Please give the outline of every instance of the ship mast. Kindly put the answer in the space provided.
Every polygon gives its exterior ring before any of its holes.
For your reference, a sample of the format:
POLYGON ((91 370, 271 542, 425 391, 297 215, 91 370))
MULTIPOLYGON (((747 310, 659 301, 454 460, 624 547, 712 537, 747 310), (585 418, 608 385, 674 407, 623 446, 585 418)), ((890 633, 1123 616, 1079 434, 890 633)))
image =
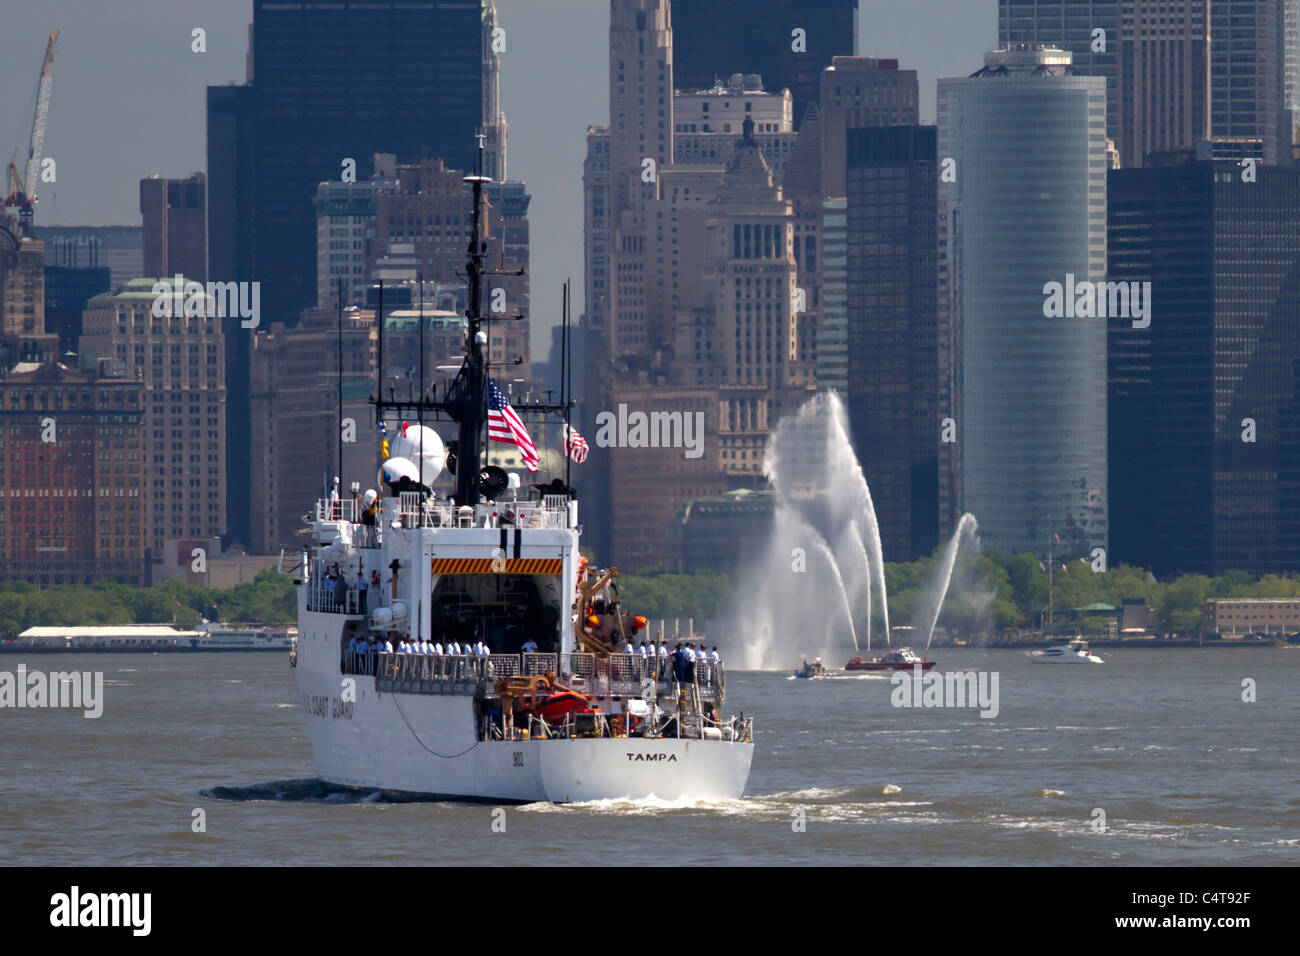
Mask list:
MULTIPOLYGON (((489 275, 524 275, 524 270, 489 270, 485 268, 487 243, 483 236, 484 187, 493 179, 483 174, 484 135, 479 133, 477 172, 462 179, 472 187, 472 204, 470 237, 466 252, 467 303, 465 313, 467 321, 463 363, 456 376, 447 387, 442 401, 433 401, 422 391, 418 401, 400 400, 383 397, 383 372, 380 368, 378 392, 374 401, 380 421, 386 409, 401 417, 422 417, 424 412, 431 412, 435 421, 442 414, 458 424, 458 431, 453 466, 456 482, 455 502, 459 505, 477 505, 481 499, 480 480, 484 450, 488 387, 488 340, 482 306, 484 276, 489 275)), ((566 397, 561 403, 510 403, 518 414, 566 415, 573 401, 566 397)), ((495 317, 514 320, 524 319, 522 313, 495 317)), ((382 313, 380 317, 381 357, 382 362, 382 313)), ((421 349, 421 376, 425 358, 421 349)), ((520 364, 521 357, 511 364, 520 364)))
POLYGON ((482 455, 481 434, 486 415, 487 381, 485 351, 488 336, 482 329, 481 297, 486 242, 481 239, 481 218, 484 185, 492 180, 487 176, 474 175, 463 178, 473 188, 473 207, 471 219, 471 234, 467 252, 466 268, 469 286, 467 308, 466 356, 462 367, 452 386, 448 403, 457 407, 448 409, 458 423, 457 503, 464 505, 477 505, 479 498, 478 480, 482 455))

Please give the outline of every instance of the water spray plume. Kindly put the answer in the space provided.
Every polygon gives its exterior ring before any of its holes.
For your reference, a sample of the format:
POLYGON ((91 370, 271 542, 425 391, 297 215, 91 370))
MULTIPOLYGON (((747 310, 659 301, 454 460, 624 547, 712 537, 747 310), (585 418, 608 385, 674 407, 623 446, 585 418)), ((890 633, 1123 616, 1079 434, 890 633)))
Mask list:
POLYGON ((954 533, 945 550, 940 572, 936 579, 936 591, 933 602, 933 607, 928 626, 925 649, 927 655, 940 612, 950 584, 960 543, 967 534, 973 539, 978 524, 973 515, 967 513, 962 516, 954 533))

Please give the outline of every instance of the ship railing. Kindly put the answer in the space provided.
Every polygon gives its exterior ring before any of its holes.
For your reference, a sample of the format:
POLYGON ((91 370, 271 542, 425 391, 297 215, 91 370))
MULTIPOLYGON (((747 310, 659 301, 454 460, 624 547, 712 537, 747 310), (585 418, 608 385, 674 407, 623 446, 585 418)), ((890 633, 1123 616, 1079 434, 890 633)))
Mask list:
POLYGON ((425 506, 422 512, 422 506, 423 492, 399 492, 399 508, 398 512, 403 528, 411 528, 418 527, 425 523, 422 519, 422 513, 427 514, 430 506, 425 506))
POLYGON ((520 673, 525 676, 534 676, 557 672, 557 655, 553 653, 529 653, 521 655, 522 660, 520 673))
MULTIPOLYGON (((594 673, 591 677, 599 684, 607 684, 612 694, 640 696, 642 682, 649 677, 663 683, 675 682, 670 659, 647 656, 643 657, 639 654, 614 654, 605 659, 593 661, 594 673)), ((724 667, 719 661, 697 660, 689 670, 692 680, 684 682, 699 686, 702 694, 711 695, 724 690, 724 667)))
POLYGON ((349 588, 344 597, 344 601, 340 603, 336 600, 332 588, 326 587, 317 587, 313 585, 307 588, 307 609, 314 612, 342 614, 360 616, 358 592, 353 588, 349 588))
POLYGON ((315 504, 314 511, 314 517, 317 522, 346 521, 351 522, 357 520, 358 508, 358 502, 352 499, 342 499, 331 501, 327 499, 318 499, 315 504))
POLYGON ((379 689, 397 692, 422 693, 448 693, 448 687, 476 686, 501 676, 517 675, 519 671, 519 655, 491 655, 484 657, 464 655, 401 653, 378 653, 375 674, 380 680, 379 689))
POLYGON ((341 665, 344 673, 373 676, 376 672, 377 651, 363 651, 355 652, 344 649, 341 665))
POLYGON ((559 672, 561 679, 566 678, 578 677, 588 681, 593 680, 596 676, 596 658, 594 654, 586 653, 561 653, 560 658, 560 667, 559 672))
POLYGON ((754 717, 733 717, 728 720, 731 726, 731 736, 727 738, 735 742, 753 743, 753 727, 754 717))
MULTIPOLYGON (((570 516, 565 496, 545 496, 542 500, 500 501, 477 507, 472 515, 462 513, 448 502, 431 499, 417 492, 400 492, 397 513, 404 528, 426 527, 444 528, 463 527, 541 529, 560 529, 569 527, 570 516)), ((344 503, 351 506, 353 502, 344 503)))
POLYGON ((381 652, 377 654, 376 683, 377 689, 390 692, 435 694, 452 692, 471 693, 490 671, 488 659, 451 655, 406 654, 381 652))

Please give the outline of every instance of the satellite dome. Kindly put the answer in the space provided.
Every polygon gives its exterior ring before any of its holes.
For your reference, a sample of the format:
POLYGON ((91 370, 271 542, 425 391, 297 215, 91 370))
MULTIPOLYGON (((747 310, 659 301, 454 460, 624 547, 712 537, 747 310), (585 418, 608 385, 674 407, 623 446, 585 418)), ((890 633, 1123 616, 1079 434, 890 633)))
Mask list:
POLYGON ((425 485, 431 485, 442 471, 446 462, 446 451, 442 440, 435 430, 427 426, 410 424, 403 422, 398 434, 389 443, 390 454, 395 458, 405 458, 415 463, 423 478, 425 485))
POLYGON ((410 484, 418 484, 419 478, 419 469, 410 459, 402 457, 394 457, 384 461, 379 474, 379 483, 395 486, 405 479, 410 484))

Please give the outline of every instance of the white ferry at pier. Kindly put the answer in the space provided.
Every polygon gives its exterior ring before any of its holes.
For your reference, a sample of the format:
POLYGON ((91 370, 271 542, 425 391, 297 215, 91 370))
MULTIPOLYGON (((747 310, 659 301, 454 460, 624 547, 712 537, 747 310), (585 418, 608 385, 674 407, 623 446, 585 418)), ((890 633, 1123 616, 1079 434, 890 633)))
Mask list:
POLYGON ((229 625, 204 622, 191 629, 162 624, 115 626, 95 625, 63 627, 57 626, 37 626, 23 631, 12 641, 0 643, 0 652, 21 653, 147 653, 284 651, 291 648, 297 630, 291 626, 229 625))
MULTIPOLYGON (((526 802, 569 802, 626 798, 725 800, 743 796, 753 755, 753 718, 725 715, 725 667, 705 659, 675 671, 667 661, 618 652, 630 641, 644 639, 645 619, 625 612, 618 597, 616 568, 599 573, 580 556, 577 494, 560 479, 523 489, 518 476, 479 463, 490 397, 481 304, 486 244, 479 240, 484 177, 470 176, 474 197, 468 274, 470 290, 464 362, 442 402, 384 400, 382 382, 374 401, 378 419, 393 436, 379 470, 380 489, 355 498, 319 500, 306 518, 311 535, 297 566, 299 632, 290 660, 303 704, 318 777, 334 785, 450 798, 526 802), (455 493, 441 498, 429 487, 450 463, 442 440, 424 419, 456 422, 455 493), (481 642, 487 654, 467 652, 481 642)), ((568 415, 568 404, 514 406, 522 415, 568 415)))

